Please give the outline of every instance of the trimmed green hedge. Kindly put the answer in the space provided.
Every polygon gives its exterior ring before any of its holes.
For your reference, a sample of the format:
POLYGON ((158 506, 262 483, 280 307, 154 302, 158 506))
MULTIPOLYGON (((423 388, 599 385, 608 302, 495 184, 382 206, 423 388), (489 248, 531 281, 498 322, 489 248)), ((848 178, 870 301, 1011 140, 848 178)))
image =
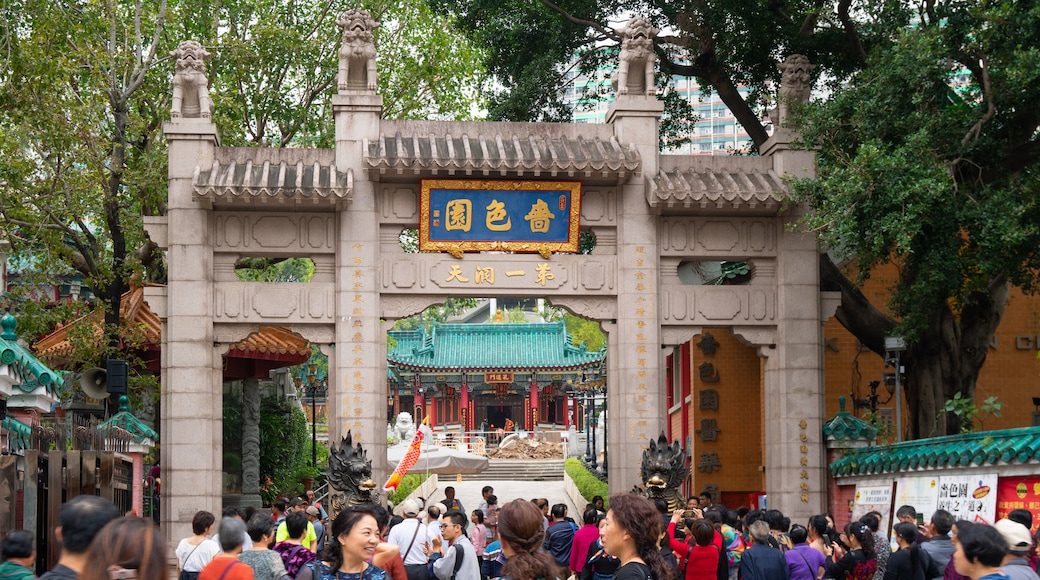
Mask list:
MULTIPOLYGON (((598 495, 604 498, 604 505, 605 509, 609 509, 609 492, 608 485, 597 477, 597 476, 586 469, 582 462, 576 459, 571 458, 566 460, 565 465, 565 471, 575 484, 580 492, 587 502, 591 503, 591 499, 595 496, 598 495)), ((584 506, 579 506, 580 509, 584 509, 584 506)))
POLYGON ((388 493, 388 499, 395 507, 404 500, 427 479, 428 475, 424 473, 419 474, 407 474, 403 477, 402 481, 395 492, 388 493))

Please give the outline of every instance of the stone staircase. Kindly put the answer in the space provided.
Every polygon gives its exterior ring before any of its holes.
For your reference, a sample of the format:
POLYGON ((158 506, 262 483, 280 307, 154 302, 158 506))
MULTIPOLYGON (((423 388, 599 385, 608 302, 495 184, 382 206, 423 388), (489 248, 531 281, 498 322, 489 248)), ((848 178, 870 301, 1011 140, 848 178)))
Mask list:
POLYGON ((564 460, 558 459, 523 460, 515 459, 491 459, 487 469, 479 474, 469 474, 461 476, 463 481, 562 481, 564 476, 564 460))

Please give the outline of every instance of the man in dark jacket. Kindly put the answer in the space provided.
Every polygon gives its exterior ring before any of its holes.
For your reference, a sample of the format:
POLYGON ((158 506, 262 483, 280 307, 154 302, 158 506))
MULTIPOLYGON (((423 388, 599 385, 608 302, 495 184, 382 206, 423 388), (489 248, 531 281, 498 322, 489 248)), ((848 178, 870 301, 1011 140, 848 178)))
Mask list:
POLYGON ((789 571, 784 554, 779 550, 769 546, 770 532, 769 526, 764 520, 757 520, 750 525, 750 533, 752 545, 744 551, 740 562, 739 577, 743 580, 789 580, 789 571))
POLYGON ((570 556, 574 535, 576 530, 574 525, 565 520, 567 509, 564 504, 555 504, 550 511, 554 521, 547 529, 546 536, 542 546, 548 551, 555 561, 562 569, 561 574, 569 569, 570 556))

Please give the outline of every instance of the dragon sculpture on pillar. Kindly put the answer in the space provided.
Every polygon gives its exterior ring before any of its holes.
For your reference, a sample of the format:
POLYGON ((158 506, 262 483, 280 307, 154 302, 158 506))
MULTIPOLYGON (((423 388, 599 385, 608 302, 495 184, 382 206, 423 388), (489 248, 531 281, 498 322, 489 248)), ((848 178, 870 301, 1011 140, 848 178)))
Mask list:
POLYGON ((666 435, 663 431, 657 440, 650 439, 648 449, 643 452, 640 470, 642 485, 634 487, 633 491, 651 500, 662 499, 667 502, 670 513, 685 506, 685 501, 679 492, 680 485, 689 476, 690 468, 687 456, 678 441, 669 445, 666 435))
POLYGON ((329 515, 331 520, 342 509, 356 505, 369 505, 377 503, 371 492, 376 488, 376 483, 372 478, 372 464, 360 442, 353 446, 352 434, 349 430, 338 447, 334 443, 330 448, 329 463, 327 474, 330 490, 331 509, 329 515))

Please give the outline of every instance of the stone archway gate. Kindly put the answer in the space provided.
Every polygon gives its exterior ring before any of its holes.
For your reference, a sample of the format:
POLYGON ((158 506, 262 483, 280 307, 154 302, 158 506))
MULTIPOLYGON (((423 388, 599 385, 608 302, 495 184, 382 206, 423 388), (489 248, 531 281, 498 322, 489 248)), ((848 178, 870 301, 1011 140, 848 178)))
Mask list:
MULTIPOLYGON (((666 348, 684 342, 705 327, 729 327, 764 357, 765 466, 770 504, 801 520, 824 509, 826 490, 822 444, 822 309, 818 275, 818 248, 813 238, 789 228, 804 208, 781 204, 787 192, 780 176, 812 176, 815 155, 790 148, 794 134, 780 125, 760 156, 693 157, 661 155, 658 149, 658 124, 663 107, 639 72, 627 75, 604 125, 470 122, 394 121, 381 119, 382 99, 375 91, 374 67, 341 56, 339 92, 333 98, 335 149, 266 149, 221 147, 203 82, 192 91, 189 62, 199 45, 185 41, 179 49, 172 120, 164 128, 169 148, 169 199, 167 216, 145 219, 150 236, 169 253, 169 285, 147 290, 149 304, 163 320, 163 522, 168 538, 184 536, 197 509, 219 513, 221 493, 221 358, 228 346, 266 324, 290 326, 329 355, 330 440, 338 441, 349 428, 368 451, 377 481, 387 475, 385 456, 386 332, 393 322, 453 296, 506 295, 540 297, 600 323, 608 334, 610 492, 628 491, 638 482, 640 451, 665 427, 664 364, 666 348), (397 241, 401 230, 418 226, 420 181, 424 179, 576 180, 581 182, 581 228, 594 232, 598 243, 592 255, 468 254, 405 254, 397 241), (238 283, 232 267, 241 256, 310 257, 316 265, 314 279, 307 284, 238 283), (753 280, 744 286, 683 286, 676 272, 683 261, 746 260, 753 265, 753 280), (493 285, 459 281, 448 274, 455 265, 464 273, 479 267, 505 272, 549 268, 552 278, 498 277, 493 285)), ((366 42, 351 31, 371 25, 363 11, 345 12, 344 46, 366 42)))

